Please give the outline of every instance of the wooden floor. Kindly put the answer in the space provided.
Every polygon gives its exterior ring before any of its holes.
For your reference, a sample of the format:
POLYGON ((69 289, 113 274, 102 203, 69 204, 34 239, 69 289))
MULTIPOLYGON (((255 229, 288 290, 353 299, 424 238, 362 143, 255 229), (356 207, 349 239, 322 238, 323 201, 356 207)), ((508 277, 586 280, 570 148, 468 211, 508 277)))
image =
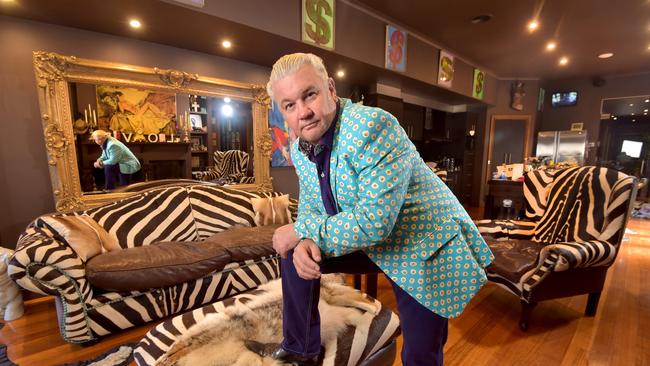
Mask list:
MULTIPOLYGON (((490 283, 481 290, 461 317, 450 321, 449 336, 445 351, 445 365, 650 365, 650 221, 632 220, 628 226, 630 230, 614 265, 610 270, 597 314, 593 319, 582 316, 587 296, 582 296, 540 303, 534 310, 529 331, 525 333, 518 329, 519 299, 490 283)), ((124 343, 137 341, 153 325, 148 325, 105 338, 95 346, 85 347, 67 344, 59 337, 54 304, 50 297, 29 301, 26 305, 26 315, 15 321, 5 323, 0 332, 0 343, 7 344, 9 359, 22 366, 37 365, 54 365, 93 358, 111 348, 124 343)), ((396 306, 389 284, 381 277, 379 285, 379 299, 392 308, 396 306)), ((398 358, 395 365, 402 365, 398 358)))

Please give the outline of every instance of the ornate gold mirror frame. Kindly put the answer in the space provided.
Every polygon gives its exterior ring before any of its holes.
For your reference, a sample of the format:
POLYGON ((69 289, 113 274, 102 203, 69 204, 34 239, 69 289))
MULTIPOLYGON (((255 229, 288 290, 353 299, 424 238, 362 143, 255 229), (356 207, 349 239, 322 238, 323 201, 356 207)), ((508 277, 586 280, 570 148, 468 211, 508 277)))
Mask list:
POLYGON ((83 195, 79 177, 73 128, 70 98, 70 83, 77 82, 126 86, 161 91, 219 97, 231 97, 252 103, 254 156, 254 184, 238 184, 230 187, 247 190, 272 190, 272 181, 270 174, 271 139, 268 126, 268 110, 270 101, 264 86, 217 79, 180 71, 113 63, 67 56, 41 51, 35 51, 33 57, 46 150, 56 210, 65 211, 89 207, 127 197, 138 193, 112 193, 89 195, 83 195))

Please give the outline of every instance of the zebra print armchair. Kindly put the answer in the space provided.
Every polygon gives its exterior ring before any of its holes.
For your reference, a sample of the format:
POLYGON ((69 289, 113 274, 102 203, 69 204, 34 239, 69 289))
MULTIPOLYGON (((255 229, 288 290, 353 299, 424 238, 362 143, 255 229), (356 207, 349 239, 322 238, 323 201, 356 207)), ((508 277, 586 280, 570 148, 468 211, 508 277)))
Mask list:
POLYGON ((193 172, 194 179, 204 181, 215 181, 220 184, 249 183, 247 175, 249 162, 249 154, 244 151, 238 150, 230 150, 226 151, 214 151, 213 156, 214 165, 208 168, 208 170, 199 172, 193 172))
POLYGON ((494 262, 486 269, 488 279, 519 297, 522 305, 520 328, 526 331, 532 309, 538 301, 584 294, 589 294, 585 315, 594 317, 605 280, 608 267, 614 262, 621 243, 633 200, 636 195, 636 179, 615 170, 590 166, 565 169, 552 174, 545 171, 534 171, 526 174, 524 184, 524 194, 526 202, 526 216, 524 220, 480 220, 476 223, 495 256, 494 262))
MULTIPOLYGON (((168 287, 131 291, 107 291, 92 286, 86 274, 86 264, 69 245, 40 218, 30 224, 19 240, 8 270, 10 277, 22 287, 34 292, 55 297, 61 336, 69 343, 84 343, 94 341, 99 337, 126 329, 225 298, 252 288, 279 277, 279 261, 276 255, 261 256, 254 259, 228 263, 222 270, 212 272, 204 277, 168 287)), ((251 198, 277 196, 278 192, 255 193, 203 184, 199 185, 164 187, 147 191, 119 201, 84 210, 54 215, 88 215, 117 239, 123 249, 145 246, 158 242, 180 241, 185 242, 198 242, 236 225, 255 226, 251 198)), ((295 220, 297 212, 297 201, 291 200, 289 208, 295 220)))

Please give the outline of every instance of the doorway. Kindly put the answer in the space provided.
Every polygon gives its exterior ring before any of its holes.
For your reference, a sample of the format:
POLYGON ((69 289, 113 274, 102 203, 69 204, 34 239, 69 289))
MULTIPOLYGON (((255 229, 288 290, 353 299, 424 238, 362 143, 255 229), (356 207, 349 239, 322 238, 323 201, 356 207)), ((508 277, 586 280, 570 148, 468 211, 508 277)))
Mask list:
POLYGON ((485 181, 490 180, 498 165, 505 164, 523 163, 529 151, 530 131, 531 116, 527 115, 493 115, 491 119, 489 137, 486 177, 485 181))

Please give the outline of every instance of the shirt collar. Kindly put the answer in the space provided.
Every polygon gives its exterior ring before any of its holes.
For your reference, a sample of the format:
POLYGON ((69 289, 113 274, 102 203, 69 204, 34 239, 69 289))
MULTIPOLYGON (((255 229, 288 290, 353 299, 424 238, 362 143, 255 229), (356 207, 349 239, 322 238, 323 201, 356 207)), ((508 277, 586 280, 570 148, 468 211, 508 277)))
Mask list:
POLYGON ((325 133, 321 138, 317 144, 313 144, 307 141, 300 139, 298 147, 300 151, 308 157, 318 155, 327 148, 331 150, 333 144, 334 134, 338 120, 339 116, 340 108, 340 103, 341 102, 337 101, 337 107, 335 117, 328 129, 325 133))

